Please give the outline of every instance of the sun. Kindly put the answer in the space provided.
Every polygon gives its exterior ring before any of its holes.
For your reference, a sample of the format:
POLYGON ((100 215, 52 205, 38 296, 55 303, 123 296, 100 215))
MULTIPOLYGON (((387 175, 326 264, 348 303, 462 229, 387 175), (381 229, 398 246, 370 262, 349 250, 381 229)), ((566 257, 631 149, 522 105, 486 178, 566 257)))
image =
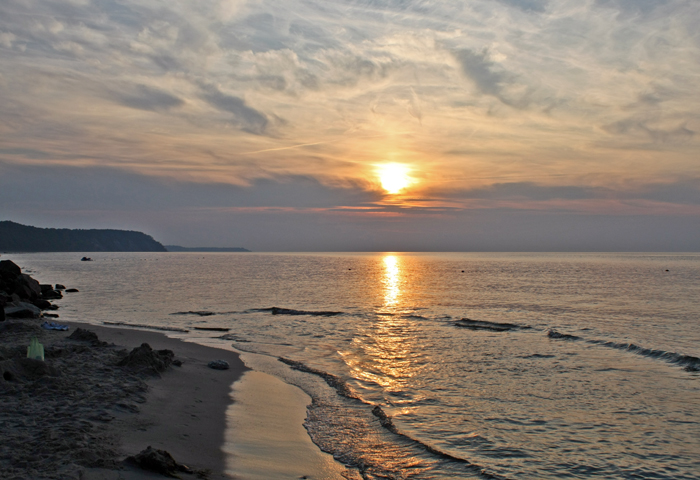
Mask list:
POLYGON ((384 188, 389 194, 396 194, 398 193, 413 183, 414 181, 409 175, 411 169, 405 165, 394 163, 378 165, 378 176, 383 189, 384 188))

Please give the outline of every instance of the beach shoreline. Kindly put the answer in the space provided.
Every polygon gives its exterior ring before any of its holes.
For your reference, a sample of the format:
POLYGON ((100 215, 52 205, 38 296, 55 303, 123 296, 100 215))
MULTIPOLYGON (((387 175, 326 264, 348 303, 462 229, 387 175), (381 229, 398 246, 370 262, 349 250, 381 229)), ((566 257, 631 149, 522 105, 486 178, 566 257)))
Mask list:
POLYGON ((8 374, 1 380, 0 389, 6 399, 15 398, 16 406, 22 409, 19 422, 7 408, 0 416, 0 420, 9 439, 0 448, 0 471, 4 478, 107 480, 135 480, 165 478, 160 474, 140 469, 125 460, 150 446, 170 453, 176 461, 192 469, 192 474, 180 474, 182 478, 230 479, 235 478, 267 478, 295 478, 324 479, 343 478, 346 469, 313 444, 301 425, 309 399, 296 388, 258 372, 247 377, 245 385, 237 383, 249 370, 233 350, 212 347, 168 337, 160 332, 68 322, 69 331, 44 330, 37 319, 0 322, 0 365, 8 374), (146 342, 154 351, 171 350, 181 366, 171 366, 159 375, 125 371, 121 380, 119 368, 107 364, 146 342), (16 369, 21 360, 16 356, 34 335, 46 348, 45 373, 34 377, 16 369), (78 328, 94 332, 100 342, 88 342, 68 339, 78 328), (225 360, 231 367, 227 370, 215 370, 206 366, 212 360, 225 360), (284 472, 274 459, 279 456, 289 463, 284 472), (258 446, 252 450, 246 444, 249 440, 258 446), (244 401, 237 404, 234 396, 240 396, 244 401), (236 470, 236 463, 246 466, 236 470), (239 429, 232 435, 231 427, 239 429))

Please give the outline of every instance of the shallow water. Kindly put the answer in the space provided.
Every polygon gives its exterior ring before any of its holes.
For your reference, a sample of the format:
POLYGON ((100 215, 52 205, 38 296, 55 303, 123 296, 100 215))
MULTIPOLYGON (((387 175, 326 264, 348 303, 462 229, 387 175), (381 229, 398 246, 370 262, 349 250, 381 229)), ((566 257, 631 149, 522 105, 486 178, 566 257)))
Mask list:
POLYGON ((306 423, 312 440, 339 460, 359 467, 366 478, 674 478, 700 478, 700 328, 700 254, 158 254, 94 253, 92 262, 80 262, 77 254, 6 254, 44 283, 61 283, 81 289, 61 300, 61 318, 100 323, 105 321, 182 328, 190 331, 181 335, 207 342, 223 333, 193 330, 197 327, 224 327, 232 329, 218 341, 267 357, 250 356, 255 367, 301 387, 314 399, 306 423))

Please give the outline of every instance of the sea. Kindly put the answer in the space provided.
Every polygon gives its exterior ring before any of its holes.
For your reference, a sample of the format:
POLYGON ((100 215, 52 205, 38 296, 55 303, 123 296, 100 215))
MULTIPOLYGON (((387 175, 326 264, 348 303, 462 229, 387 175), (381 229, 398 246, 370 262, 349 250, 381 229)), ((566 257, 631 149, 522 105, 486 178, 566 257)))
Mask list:
POLYGON ((315 444, 368 479, 700 479, 700 254, 609 253, 91 253, 92 262, 80 262, 81 253, 4 254, 42 283, 60 283, 80 290, 58 301, 60 320, 119 324, 164 329, 168 334, 209 345, 215 344, 239 350, 252 367, 303 389, 312 399, 304 426, 315 444))

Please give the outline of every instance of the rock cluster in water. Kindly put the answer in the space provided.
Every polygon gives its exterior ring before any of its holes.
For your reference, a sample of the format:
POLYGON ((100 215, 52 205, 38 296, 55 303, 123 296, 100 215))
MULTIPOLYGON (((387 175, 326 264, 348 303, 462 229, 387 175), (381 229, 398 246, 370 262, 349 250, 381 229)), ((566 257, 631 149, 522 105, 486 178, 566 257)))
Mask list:
POLYGON ((30 276, 22 273, 21 268, 10 260, 2 260, 0 264, 0 322, 8 318, 39 318, 44 310, 57 310, 58 306, 51 304, 49 300, 59 299, 63 297, 61 292, 66 288, 62 285, 41 284, 30 276))

